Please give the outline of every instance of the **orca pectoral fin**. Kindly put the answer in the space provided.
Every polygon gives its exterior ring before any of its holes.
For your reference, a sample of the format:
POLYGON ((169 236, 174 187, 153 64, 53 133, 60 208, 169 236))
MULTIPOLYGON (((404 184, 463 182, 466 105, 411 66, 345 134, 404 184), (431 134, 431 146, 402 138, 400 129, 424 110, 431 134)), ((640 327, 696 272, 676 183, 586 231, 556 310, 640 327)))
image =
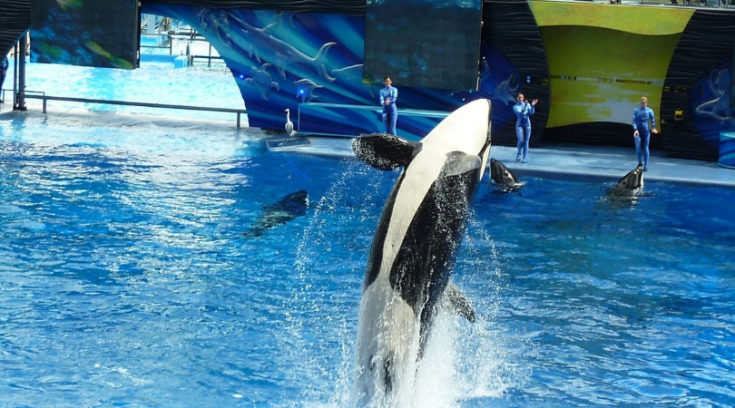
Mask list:
POLYGON ((465 153, 457 151, 454 151, 447 154, 447 161, 442 171, 441 177, 457 176, 472 171, 476 171, 482 166, 482 161, 480 157, 475 155, 469 155, 465 153))
POLYGON ((369 134, 353 139, 352 146, 353 151, 358 158, 364 162, 374 167, 384 170, 393 170, 399 167, 404 167, 408 165, 421 145, 416 142, 411 142, 395 136, 387 134, 369 134))
POLYGON ((465 318, 471 323, 475 323, 475 313, 474 309, 469 301, 462 291, 453 284, 449 283, 446 290, 446 294, 453 311, 454 312, 465 318))

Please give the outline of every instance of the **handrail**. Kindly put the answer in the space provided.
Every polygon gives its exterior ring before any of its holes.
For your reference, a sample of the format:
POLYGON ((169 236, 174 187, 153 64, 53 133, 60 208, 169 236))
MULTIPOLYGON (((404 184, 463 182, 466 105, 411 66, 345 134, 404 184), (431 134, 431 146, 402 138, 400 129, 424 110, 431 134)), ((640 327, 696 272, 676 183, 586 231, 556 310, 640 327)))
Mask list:
POLYGON ((221 56, 217 56, 199 55, 195 55, 193 54, 190 56, 192 59, 197 58, 212 60, 215 59, 219 60, 223 60, 225 59, 221 56))
POLYGON ((237 129, 241 128, 241 114, 247 113, 246 109, 232 108, 207 107, 186 105, 164 104, 157 103, 108 100, 87 98, 73 97, 51 96, 42 93, 37 95, 25 93, 25 99, 39 99, 43 100, 43 113, 47 113, 47 100, 87 103, 109 104, 114 105, 136 106, 158 108, 192 110, 229 113, 237 113, 237 129))

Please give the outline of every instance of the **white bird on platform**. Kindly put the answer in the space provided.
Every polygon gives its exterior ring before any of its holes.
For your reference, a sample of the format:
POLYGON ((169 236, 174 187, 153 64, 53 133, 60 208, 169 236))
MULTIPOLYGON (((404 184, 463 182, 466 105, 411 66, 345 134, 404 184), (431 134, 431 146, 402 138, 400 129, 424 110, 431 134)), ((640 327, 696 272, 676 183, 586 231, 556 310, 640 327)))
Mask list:
POLYGON ((290 137, 296 134, 293 123, 290 119, 290 110, 291 109, 287 108, 285 109, 286 115, 286 120, 285 127, 286 135, 290 137))

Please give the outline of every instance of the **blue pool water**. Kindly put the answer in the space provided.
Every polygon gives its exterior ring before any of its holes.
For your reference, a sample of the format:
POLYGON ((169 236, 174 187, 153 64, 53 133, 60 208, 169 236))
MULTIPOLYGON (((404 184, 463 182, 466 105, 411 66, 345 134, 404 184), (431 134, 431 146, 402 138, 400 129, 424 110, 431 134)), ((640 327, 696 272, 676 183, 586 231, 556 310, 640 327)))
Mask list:
MULTIPOLYGON (((174 69, 172 62, 154 61, 141 61, 141 67, 133 70, 112 69, 37 63, 27 63, 26 76, 26 92, 30 95, 42 94, 56 96, 175 105, 183 105, 241 109, 245 108, 243 100, 234 78, 229 70, 223 67, 213 69, 197 66, 186 68, 174 69)), ((235 115, 228 113, 200 111, 180 111, 168 109, 58 101, 49 101, 47 108, 51 113, 84 111, 103 112, 116 112, 132 115, 144 113, 175 116, 191 119, 225 120, 235 123, 235 115)), ((7 90, 5 94, 6 103, 5 109, 11 108, 14 71, 14 60, 10 59, 10 67, 3 88, 7 90)), ((26 104, 30 110, 42 111, 42 102, 38 99, 27 99, 26 104)))
MULTIPOLYGON (((353 160, 269 152, 259 134, 235 129, 232 123, 182 121, 111 112, 46 115, 30 112, 0 115, 0 379, 0 406, 243 407, 342 407, 351 404, 358 303, 369 246, 384 201, 398 173, 375 170, 353 160), (264 207, 301 188, 310 192, 307 213, 256 237, 243 235, 262 215, 264 207)), ((528 178, 520 193, 499 193, 485 180, 479 189, 453 278, 474 304, 480 318, 473 325, 453 315, 440 315, 417 384, 416 407, 589 407, 596 406, 725 407, 735 405, 735 214, 735 189, 651 183, 635 201, 607 196, 607 183, 528 178)))

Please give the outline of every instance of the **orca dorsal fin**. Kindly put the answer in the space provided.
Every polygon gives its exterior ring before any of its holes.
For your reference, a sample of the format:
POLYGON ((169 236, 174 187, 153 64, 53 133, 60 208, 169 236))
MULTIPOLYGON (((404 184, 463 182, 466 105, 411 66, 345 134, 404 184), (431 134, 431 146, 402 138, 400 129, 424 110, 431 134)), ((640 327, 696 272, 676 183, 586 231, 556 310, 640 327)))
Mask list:
POLYGON ((442 171, 441 176, 444 177, 455 176, 472 171, 476 171, 481 167, 482 163, 481 159, 475 155, 471 155, 458 151, 454 151, 447 154, 447 160, 442 171))
POLYGON ((465 318, 471 323, 475 323, 475 312, 470 302, 462 291, 453 284, 449 283, 446 289, 446 295, 453 312, 465 318))
POLYGON ((374 167, 384 170, 393 170, 399 167, 404 167, 408 165, 420 148, 421 144, 417 142, 411 142, 393 135, 376 133, 372 134, 363 135, 357 138, 353 139, 352 146, 353 151, 358 158, 364 162, 374 167))

